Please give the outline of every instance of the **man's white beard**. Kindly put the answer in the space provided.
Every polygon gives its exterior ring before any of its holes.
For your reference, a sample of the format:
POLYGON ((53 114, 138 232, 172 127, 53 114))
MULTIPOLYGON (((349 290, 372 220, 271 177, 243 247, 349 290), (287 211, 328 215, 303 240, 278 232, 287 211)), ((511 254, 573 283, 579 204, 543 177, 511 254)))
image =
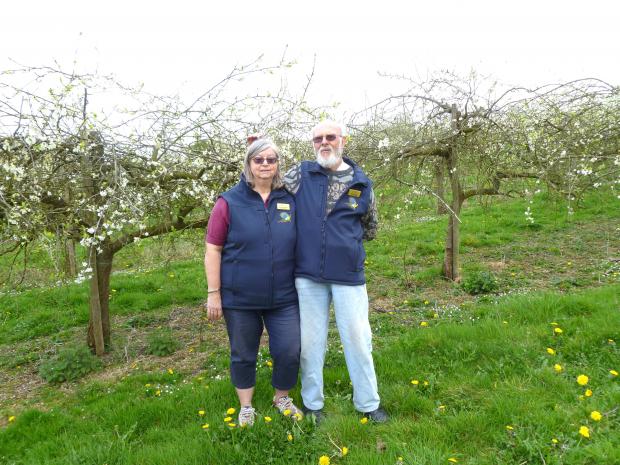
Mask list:
POLYGON ((339 165, 342 158, 343 149, 344 148, 340 147, 334 150, 331 146, 330 148, 331 152, 327 158, 321 155, 322 147, 315 151, 316 156, 316 160, 319 165, 324 168, 329 169, 339 165))

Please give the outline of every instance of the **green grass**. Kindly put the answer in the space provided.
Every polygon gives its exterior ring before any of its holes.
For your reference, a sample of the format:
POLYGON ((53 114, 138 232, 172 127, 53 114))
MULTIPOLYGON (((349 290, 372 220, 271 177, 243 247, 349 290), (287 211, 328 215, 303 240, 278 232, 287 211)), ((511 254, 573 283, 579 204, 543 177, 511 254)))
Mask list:
POLYGON ((328 420, 318 428, 305 420, 299 427, 278 416, 270 405, 269 368, 260 365, 255 405, 261 413, 275 419, 269 425, 260 420, 253 429, 229 429, 223 422, 226 408, 237 405, 228 379, 216 379, 175 372, 135 372, 116 382, 82 382, 74 395, 58 399, 50 409, 18 411, 16 420, 0 430, 0 462, 20 464, 43 463, 174 464, 235 463, 316 464, 321 455, 336 455, 338 451, 331 441, 350 450, 346 457, 332 457, 332 463, 395 464, 400 456, 405 464, 447 464, 451 456, 463 464, 545 463, 550 464, 614 464, 620 461, 619 413, 620 378, 609 375, 609 370, 618 369, 620 330, 620 286, 613 285, 569 295, 548 293, 505 297, 450 315, 442 314, 423 329, 416 323, 425 317, 415 308, 389 314, 372 315, 375 332, 375 360, 383 403, 393 416, 386 425, 361 424, 351 402, 351 389, 337 339, 331 337, 325 374, 328 420), (581 425, 590 427, 591 439, 583 438, 577 433, 581 425), (590 379, 587 386, 579 386, 575 378, 586 373, 590 379), (599 423, 588 417, 592 409, 604 413, 599 423), (580 399, 587 387, 593 389, 593 397, 580 399), (552 323, 557 323, 564 333, 554 336, 552 323), (554 363, 563 365, 563 373, 554 372, 554 363), (554 357, 546 353, 547 346, 558 351, 554 357), (421 382, 417 387, 410 383, 414 378, 421 382), (198 415, 199 410, 206 410, 204 418, 198 415), (290 431, 294 441, 286 440, 290 431))

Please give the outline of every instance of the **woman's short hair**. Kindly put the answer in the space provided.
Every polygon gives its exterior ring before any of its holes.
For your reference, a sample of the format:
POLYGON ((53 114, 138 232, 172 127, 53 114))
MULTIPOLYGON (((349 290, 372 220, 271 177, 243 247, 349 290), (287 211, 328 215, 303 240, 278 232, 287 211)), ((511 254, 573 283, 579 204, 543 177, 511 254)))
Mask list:
POLYGON ((269 139, 265 138, 259 138, 250 144, 247 148, 244 163, 243 173, 248 184, 252 187, 254 187, 254 177, 251 170, 250 164, 253 158, 268 149, 272 149, 278 160, 276 168, 276 172, 272 181, 272 189, 277 189, 283 187, 282 177, 280 169, 280 151, 277 145, 269 139))

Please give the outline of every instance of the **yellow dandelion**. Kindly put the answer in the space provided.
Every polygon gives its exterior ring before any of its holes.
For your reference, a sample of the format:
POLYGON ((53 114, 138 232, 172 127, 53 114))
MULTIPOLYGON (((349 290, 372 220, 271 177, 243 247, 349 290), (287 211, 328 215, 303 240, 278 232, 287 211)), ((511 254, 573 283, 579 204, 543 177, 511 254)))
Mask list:
POLYGON ((582 374, 578 376, 576 380, 579 385, 583 386, 587 385, 589 380, 588 376, 582 374))
POLYGON ((558 373, 562 372, 563 371, 563 367, 559 364, 555 364, 554 366, 554 370, 558 373))
POLYGON ((205 411, 203 410, 199 410, 198 413, 199 416, 203 416, 205 415, 205 411))
POLYGON ((293 437, 292 434, 289 433, 287 436, 287 440, 290 442, 293 441, 293 437))
POLYGON ((272 367, 273 365, 272 361, 270 360, 266 362, 266 364, 268 367, 272 367))
POLYGON ((571 260, 570 262, 569 260, 567 263, 567 266, 571 266, 572 264, 571 260))
POLYGON ((175 274, 174 276, 174 273, 170 273, 167 275, 171 278, 174 278, 175 274))
POLYGON ((579 434, 584 437, 587 438, 591 437, 590 436, 590 431, 588 427, 586 426, 581 426, 579 429, 579 434))
POLYGON ((265 423, 268 423, 272 421, 272 418, 268 416, 265 416, 264 419, 265 423))
POLYGON ((592 411, 590 415, 590 418, 595 421, 600 421, 602 418, 602 414, 599 412, 595 410, 596 411, 592 411))
POLYGON ((558 326, 558 323, 556 322, 551 322, 550 325, 554 326, 558 326))
POLYGON ((366 417, 364 417, 360 419, 360 423, 363 425, 367 423, 368 423, 368 418, 366 417))
POLYGON ((235 413, 236 411, 236 409, 231 407, 226 410, 226 414, 229 415, 231 415, 235 413))
POLYGON ((414 380, 411 380, 411 384, 413 385, 417 385, 416 386, 420 383, 419 382, 417 379, 412 379, 414 380))
POLYGON ((608 343, 613 344, 615 341, 612 339, 608 339, 608 343))
POLYGON ((291 410, 290 409, 286 409, 282 412, 284 416, 289 416, 291 414, 291 410))
POLYGON ((424 321, 422 321, 421 323, 420 321, 420 326, 422 327, 426 327, 428 326, 428 322, 424 321))
POLYGON ((12 415, 13 416, 9 416, 8 418, 8 422, 10 423, 15 421, 16 417, 12 415))
POLYGON ((439 405, 438 409, 439 409, 440 412, 444 412, 446 407, 445 405, 439 405))
POLYGON ((202 429, 209 429, 210 425, 207 423, 203 425, 202 424, 202 429))
POLYGON ((554 438, 552 438, 551 442, 554 444, 558 444, 559 440, 558 442, 558 439, 554 438))
POLYGON ((433 318, 435 319, 439 318, 439 314, 437 313, 433 313, 433 318))
POLYGON ((299 421, 303 418, 302 414, 300 412, 296 412, 292 417, 294 420, 299 421))
POLYGON ((341 454, 342 456, 346 456, 348 454, 349 450, 347 447, 343 446, 341 450, 341 454))
POLYGON ((228 426, 231 428, 235 428, 236 426, 237 425, 233 422, 229 423, 228 422, 228 426))
POLYGON ((554 333, 557 334, 562 334, 563 332, 563 330, 561 328, 557 327, 554 328, 554 333))
POLYGON ((555 355, 556 353, 556 351, 552 348, 548 347, 546 350, 549 355, 555 355))
POLYGON ((404 457, 401 456, 397 457, 397 461, 400 463, 402 463, 404 459, 402 458, 404 457))
POLYGON ((429 381, 425 380, 423 383, 424 386, 429 386, 429 381))
POLYGON ((161 390, 157 389, 159 390, 156 390, 155 394, 156 396, 160 396, 161 394, 161 390))
POLYGON ((590 389, 586 389, 584 393, 584 396, 587 397, 591 397, 593 395, 593 391, 590 389))
POLYGON ((328 456, 324 455, 319 458, 319 465, 330 465, 330 459, 328 456))
POLYGON ((452 457, 448 459, 448 462, 455 463, 459 462, 458 461, 456 458, 452 457))
POLYGON ((514 429, 514 427, 510 425, 506 425, 506 429, 509 431, 515 430, 514 429))
POLYGON ((226 423, 228 423, 232 421, 232 417, 228 416, 226 417, 222 420, 226 423))
POLYGON ((425 300, 424 303, 424 305, 428 305, 430 302, 427 300, 425 300))
POLYGON ((502 324, 507 325, 508 323, 508 322, 504 320, 503 322, 502 320, 502 324))
POLYGON ((146 383, 145 386, 146 388, 150 388, 151 386, 151 384, 150 383, 146 383))
POLYGON ((618 371, 611 369, 613 370, 609 370, 609 372, 613 377, 617 377, 618 375, 618 371))
POLYGON ((167 370, 170 375, 174 374, 174 370, 170 368, 167 370))

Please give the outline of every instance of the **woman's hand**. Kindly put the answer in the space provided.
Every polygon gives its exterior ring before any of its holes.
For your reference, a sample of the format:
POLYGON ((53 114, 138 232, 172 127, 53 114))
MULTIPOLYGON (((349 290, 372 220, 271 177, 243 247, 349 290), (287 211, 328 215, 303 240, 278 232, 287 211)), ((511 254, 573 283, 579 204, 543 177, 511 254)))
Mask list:
POLYGON ((209 320, 219 320, 222 316, 222 311, 221 296, 219 291, 209 294, 208 296, 207 305, 206 303, 207 311, 207 316, 209 320))

